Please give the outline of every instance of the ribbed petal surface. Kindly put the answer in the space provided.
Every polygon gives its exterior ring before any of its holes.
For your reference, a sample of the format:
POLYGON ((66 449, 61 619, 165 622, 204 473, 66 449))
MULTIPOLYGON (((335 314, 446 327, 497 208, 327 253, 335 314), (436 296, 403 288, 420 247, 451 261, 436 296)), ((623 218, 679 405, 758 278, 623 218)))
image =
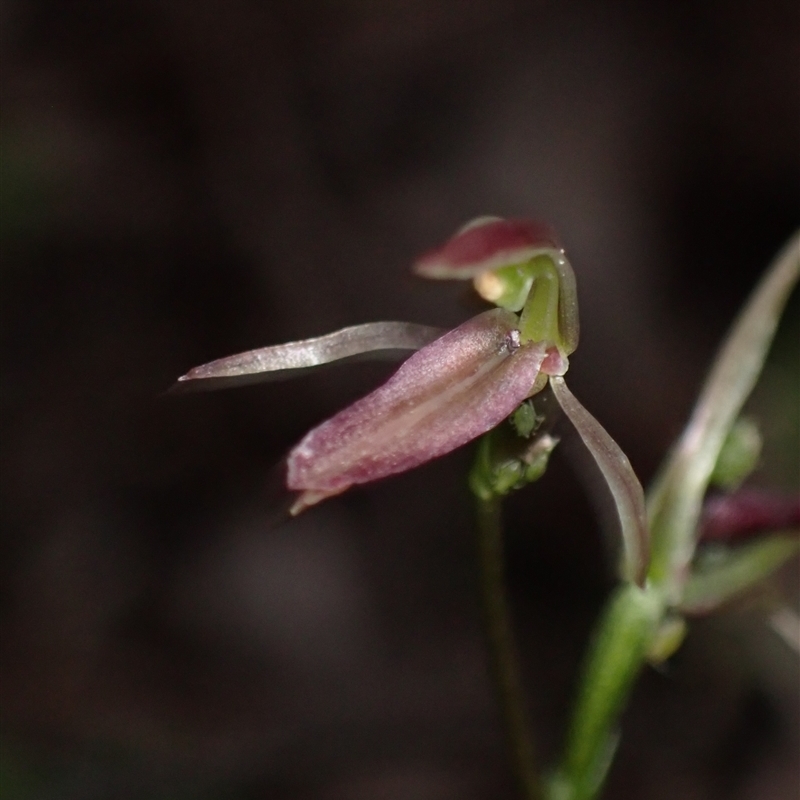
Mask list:
POLYGON ((454 329, 410 357, 385 384, 309 432, 288 456, 287 488, 302 492, 291 513, 357 485, 401 472, 454 450, 502 422, 530 393, 546 354, 543 345, 534 343, 519 346, 516 315, 501 309, 485 312, 454 329))

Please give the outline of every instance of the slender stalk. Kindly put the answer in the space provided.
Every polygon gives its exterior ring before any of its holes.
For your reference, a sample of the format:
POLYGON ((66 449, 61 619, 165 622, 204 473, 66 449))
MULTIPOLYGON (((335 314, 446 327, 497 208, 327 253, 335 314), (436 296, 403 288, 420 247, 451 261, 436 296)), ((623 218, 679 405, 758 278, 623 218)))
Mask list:
POLYGON ((491 671, 503 716, 513 764, 523 797, 527 800, 543 800, 543 794, 527 710, 519 657, 514 635, 509 604, 505 586, 505 578, 501 499, 496 497, 489 499, 477 498, 478 544, 481 595, 491 671))
POLYGON ((587 654, 563 758, 549 787, 549 800, 591 800, 599 794, 616 749, 619 721, 636 678, 646 661, 647 651, 663 611, 660 596, 650 588, 641 589, 633 584, 623 583, 614 591, 596 625, 591 645, 587 654))

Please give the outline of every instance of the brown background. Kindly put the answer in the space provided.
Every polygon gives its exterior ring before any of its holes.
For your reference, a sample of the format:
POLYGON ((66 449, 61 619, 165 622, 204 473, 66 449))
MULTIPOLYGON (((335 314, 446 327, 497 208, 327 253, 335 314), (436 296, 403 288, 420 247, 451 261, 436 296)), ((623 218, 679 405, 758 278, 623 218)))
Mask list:
MULTIPOLYGON (((388 375, 387 365, 355 365, 285 383, 175 399, 161 394, 188 367, 232 352, 381 318, 453 326, 480 307, 461 288, 415 281, 408 263, 474 215, 538 216, 557 226, 578 274, 584 336, 569 373, 572 388, 618 439, 647 480, 684 421, 714 347, 757 276, 800 219, 800 11, 795 2, 523 2, 519 0, 68 2, 9 0, 0 7, 2 75, 2 662, 2 777, 4 798, 124 798, 440 800, 511 797, 511 784, 485 666, 475 597, 466 452, 329 502, 288 525, 274 527, 269 487, 273 466, 305 430, 388 375)), ((684 649, 662 672, 645 674, 632 700, 608 798, 790 798, 796 790, 800 736, 797 660, 764 624, 758 604, 697 624, 684 649)), ((548 758, 556 752, 585 635, 612 580, 589 501, 562 454, 543 481, 509 502, 509 567, 537 729, 548 758)), ((767 457, 754 481, 791 490, 797 484, 797 298, 755 402, 768 437, 767 457)), ((791 569, 777 592, 793 592, 791 569)))

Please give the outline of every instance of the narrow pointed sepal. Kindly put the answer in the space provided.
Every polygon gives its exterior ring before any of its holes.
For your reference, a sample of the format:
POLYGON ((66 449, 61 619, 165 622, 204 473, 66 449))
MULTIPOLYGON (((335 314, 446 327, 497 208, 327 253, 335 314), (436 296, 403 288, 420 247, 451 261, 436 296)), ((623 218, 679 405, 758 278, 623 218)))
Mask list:
POLYGON ((562 377, 552 377, 549 383, 559 404, 576 429, 600 470, 613 498, 620 525, 623 550, 623 577, 642 586, 649 561, 649 533, 646 519, 644 493, 627 457, 612 437, 584 407, 571 392, 562 377))
POLYGON ((179 378, 177 384, 180 388, 211 389, 292 377, 301 372, 338 361, 372 358, 377 359, 418 350, 442 335, 442 328, 404 322, 383 321, 351 326, 326 335, 252 350, 226 357, 195 367, 179 378))
POLYGON ((531 394, 546 353, 545 345, 534 343, 519 345, 518 318, 508 311, 497 309, 478 315, 411 356, 385 384, 309 432, 288 456, 287 487, 301 493, 293 508, 294 515, 324 498, 341 493, 354 484, 361 484, 404 471, 454 450, 496 426, 531 394))

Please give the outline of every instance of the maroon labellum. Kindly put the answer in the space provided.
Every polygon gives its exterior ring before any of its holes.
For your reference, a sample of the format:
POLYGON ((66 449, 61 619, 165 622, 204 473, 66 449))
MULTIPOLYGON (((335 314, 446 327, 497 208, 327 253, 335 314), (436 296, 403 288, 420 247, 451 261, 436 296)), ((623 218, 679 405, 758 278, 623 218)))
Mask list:
POLYGON ((293 515, 325 498, 343 492, 352 485, 364 483, 398 473, 445 454, 474 439, 502 422, 532 392, 548 349, 541 343, 520 344, 517 329, 518 318, 511 312, 497 309, 478 315, 412 355, 385 384, 309 432, 288 456, 287 487, 302 493, 292 508, 293 515))

